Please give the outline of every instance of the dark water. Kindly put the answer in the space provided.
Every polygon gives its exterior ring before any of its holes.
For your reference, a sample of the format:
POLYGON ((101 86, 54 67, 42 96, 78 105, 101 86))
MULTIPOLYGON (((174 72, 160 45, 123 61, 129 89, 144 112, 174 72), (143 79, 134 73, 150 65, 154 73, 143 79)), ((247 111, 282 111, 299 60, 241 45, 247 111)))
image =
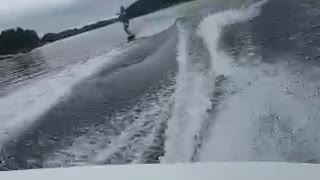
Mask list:
POLYGON ((318 61, 320 52, 318 48, 319 44, 319 27, 320 23, 319 16, 319 11, 320 5, 318 1, 310 0, 305 0, 301 1, 295 0, 285 0, 277 1, 271 0, 262 7, 261 14, 248 23, 246 23, 233 27, 227 28, 225 35, 230 37, 226 37, 228 43, 235 48, 235 52, 239 53, 242 49, 240 48, 247 48, 245 43, 247 38, 250 36, 252 45, 257 48, 258 54, 262 55, 265 60, 270 62, 276 61, 281 57, 289 56, 293 59, 295 58, 301 61, 312 64, 318 61))
MULTIPOLYGON (((70 67, 81 64, 90 69, 92 65, 92 59, 106 60, 111 49, 119 50, 110 63, 101 66, 98 70, 74 84, 65 96, 39 116, 35 122, 18 136, 5 141, 2 153, 3 158, 0 170, 10 170, 52 167, 101 164, 160 163, 159 157, 165 156, 168 124, 176 110, 174 106, 179 96, 175 88, 179 87, 179 74, 183 69, 177 61, 179 37, 178 27, 183 28, 188 32, 186 53, 191 62, 187 68, 191 72, 198 70, 200 77, 208 75, 211 65, 209 49, 197 33, 198 27, 207 11, 194 16, 190 16, 178 19, 175 24, 168 24, 168 29, 149 37, 143 37, 130 44, 124 44, 125 37, 118 24, 113 26, 66 40, 47 46, 11 60, 0 61, 1 98, 8 97, 12 90, 20 89, 42 78, 49 81, 51 76, 59 73, 63 74, 70 67)), ((318 67, 320 54, 319 36, 320 30, 320 3, 315 0, 270 0, 262 7, 261 14, 248 22, 230 25, 224 28, 218 47, 237 61, 248 54, 253 53, 261 58, 262 62, 271 65, 282 61, 295 71, 301 72, 318 67)), ((220 159, 213 156, 202 155, 202 150, 207 147, 203 145, 210 141, 210 126, 214 126, 215 119, 219 118, 218 107, 227 91, 222 88, 212 92, 211 103, 211 108, 203 110, 209 115, 203 123, 200 132, 191 135, 191 141, 195 141, 191 161, 211 160, 220 159)), ((248 158, 244 156, 241 160, 267 160, 319 163, 320 148, 307 145, 299 146, 317 138, 316 134, 310 139, 297 135, 284 125, 282 131, 291 131, 283 136, 296 139, 300 144, 282 151, 282 159, 269 158, 248 158)), ((220 76, 211 81, 212 87, 220 88, 232 78, 220 76)), ((184 98, 198 102, 198 97, 194 96, 195 92, 184 98)), ((63 90, 67 84, 62 82, 58 84, 63 90)), ((237 90, 229 94, 235 94, 237 90)), ((315 122, 314 127, 319 126, 315 122)), ((67 74, 72 77, 73 73, 67 74)), ((254 112, 258 114, 265 112, 254 112)), ((181 133, 185 133, 183 128, 181 133)))

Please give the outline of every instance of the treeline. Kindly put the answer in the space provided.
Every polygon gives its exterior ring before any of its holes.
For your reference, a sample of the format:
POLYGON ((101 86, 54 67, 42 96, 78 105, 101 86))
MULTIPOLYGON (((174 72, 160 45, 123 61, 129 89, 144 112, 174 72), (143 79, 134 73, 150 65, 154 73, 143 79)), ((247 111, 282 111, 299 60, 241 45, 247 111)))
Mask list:
POLYGON ((193 0, 138 0, 127 8, 127 13, 129 18, 133 18, 147 14, 161 9, 166 8, 173 5, 184 2, 191 1, 193 0))
POLYGON ((3 55, 7 55, 21 53, 25 53, 30 51, 33 49, 48 43, 52 43, 52 42, 73 36, 93 30, 99 28, 109 25, 117 21, 117 18, 111 19, 98 22, 90 25, 87 25, 81 28, 70 29, 57 33, 50 33, 46 34, 40 39, 38 35, 34 30, 23 29, 19 27, 15 29, 10 29, 2 31, 0 35, 0 55, 4 57, 3 55))
POLYGON ((70 29, 63 31, 59 33, 51 33, 45 34, 41 40, 41 42, 42 44, 49 43, 59 40, 69 37, 73 36, 90 31, 96 29, 109 25, 116 22, 117 21, 116 17, 115 19, 112 19, 101 21, 98 22, 90 25, 87 25, 83 27, 78 29, 79 28, 70 29))
POLYGON ((0 35, 0 55, 4 55, 20 53, 21 52, 27 52, 39 46, 40 44, 40 39, 36 32, 33 30, 25 30, 21 28, 18 28, 14 29, 10 29, 2 31, 0 35))

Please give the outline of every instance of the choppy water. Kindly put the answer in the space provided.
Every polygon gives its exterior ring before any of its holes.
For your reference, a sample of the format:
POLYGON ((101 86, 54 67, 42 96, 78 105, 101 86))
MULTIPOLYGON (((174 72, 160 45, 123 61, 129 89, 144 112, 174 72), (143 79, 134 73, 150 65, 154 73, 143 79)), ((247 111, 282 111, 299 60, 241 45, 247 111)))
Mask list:
POLYGON ((213 1, 199 0, 162 11, 133 20, 132 29, 139 37, 134 43, 124 43, 125 36, 118 24, 52 44, 11 60, 0 61, 1 68, 0 117, 0 146, 2 150, 1 170, 78 166, 101 164, 163 163, 206 161, 278 161, 318 163, 320 159, 319 132, 319 70, 318 64, 319 50, 318 44, 320 5, 317 1, 310 0, 228 1, 213 1))

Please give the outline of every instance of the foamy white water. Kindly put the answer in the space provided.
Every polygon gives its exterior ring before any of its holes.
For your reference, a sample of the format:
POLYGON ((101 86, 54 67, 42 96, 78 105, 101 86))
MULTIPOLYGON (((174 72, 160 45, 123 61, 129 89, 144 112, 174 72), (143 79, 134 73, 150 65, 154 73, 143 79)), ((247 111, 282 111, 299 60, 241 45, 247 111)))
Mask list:
POLYGON ((184 30, 182 26, 178 24, 179 36, 179 41, 177 51, 177 60, 179 64, 179 72, 177 76, 177 83, 174 98, 175 102, 173 108, 172 116, 168 123, 168 128, 166 132, 165 155, 162 159, 162 162, 189 162, 193 154, 195 143, 195 141, 202 126, 203 120, 207 118, 206 110, 211 106, 210 98, 208 98, 213 91, 214 84, 211 83, 214 79, 211 73, 206 74, 194 64, 188 55, 188 48, 187 39, 189 35, 188 31, 184 30))
POLYGON ((193 62, 192 57, 188 55, 188 32, 179 25, 179 35, 178 54, 177 59, 179 63, 179 72, 177 78, 177 84, 176 91, 174 95, 175 101, 172 117, 168 123, 168 128, 166 132, 165 154, 161 162, 187 162, 191 161, 194 155, 197 142, 201 136, 200 132, 204 123, 208 118, 210 119, 208 112, 212 105, 211 98, 214 91, 215 81, 216 77, 220 75, 228 75, 232 73, 233 69, 230 58, 222 51, 218 50, 218 45, 223 28, 227 25, 231 24, 244 22, 258 15, 259 14, 259 10, 263 2, 260 2, 247 8, 236 10, 230 10, 223 12, 214 14, 204 19, 199 28, 199 36, 203 38, 206 45, 210 53, 211 59, 211 69, 207 72, 205 72, 195 64, 193 62))
POLYGON ((217 43, 219 39, 219 35, 222 27, 229 24, 244 22, 258 15, 263 1, 246 9, 227 11, 219 14, 213 15, 204 20, 200 28, 200 33, 206 41, 208 47, 213 61, 216 73, 227 76, 230 81, 229 85, 225 87, 227 98, 218 107, 218 113, 216 116, 214 125, 209 130, 210 134, 209 138, 203 145, 200 155, 200 161, 286 161, 309 162, 316 161, 320 157, 318 141, 319 137, 318 133, 319 129, 318 119, 320 118, 318 114, 320 107, 317 102, 319 101, 317 86, 319 82, 315 82, 313 74, 318 74, 319 69, 315 69, 304 73, 303 76, 292 71, 285 64, 275 64, 269 65, 259 61, 258 55, 253 59, 249 57, 243 57, 241 64, 236 63, 221 52, 217 51, 217 43), (215 34, 211 30, 220 26, 220 28, 214 32, 219 32, 215 34))
POLYGON ((204 19, 199 28, 199 35, 203 38, 210 53, 213 65, 213 70, 216 75, 228 75, 232 72, 234 68, 231 62, 229 62, 233 60, 225 54, 225 52, 218 49, 219 40, 220 40, 223 29, 225 26, 237 23, 242 23, 247 21, 259 15, 260 10, 261 6, 267 1, 262 1, 252 5, 248 8, 243 8, 236 10, 229 10, 211 15, 204 19))
POLYGON ((291 72, 283 65, 271 66, 262 64, 258 66, 240 68, 231 76, 232 82, 229 88, 236 88, 238 93, 229 96, 221 106, 214 126, 210 129, 211 135, 209 140, 205 145, 201 154, 201 160, 206 161, 218 160, 231 161, 259 161, 263 160, 274 161, 289 161, 308 162, 320 158, 318 140, 319 123, 316 121, 320 118, 318 114, 320 107, 317 103, 319 99, 317 89, 312 81, 304 79, 315 72, 304 74, 304 78, 291 72))

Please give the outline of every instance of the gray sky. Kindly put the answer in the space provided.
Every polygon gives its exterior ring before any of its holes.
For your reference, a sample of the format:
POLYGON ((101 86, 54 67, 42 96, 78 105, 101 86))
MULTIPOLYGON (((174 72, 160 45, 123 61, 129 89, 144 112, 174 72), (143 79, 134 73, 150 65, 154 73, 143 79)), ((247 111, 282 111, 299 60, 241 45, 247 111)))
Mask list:
POLYGON ((0 31, 2 30, 19 26, 23 28, 27 28, 34 29, 41 35, 48 32, 57 32, 69 28, 78 27, 104 19, 112 16, 119 11, 120 4, 127 6, 136 0, 0 0, 0 31))

